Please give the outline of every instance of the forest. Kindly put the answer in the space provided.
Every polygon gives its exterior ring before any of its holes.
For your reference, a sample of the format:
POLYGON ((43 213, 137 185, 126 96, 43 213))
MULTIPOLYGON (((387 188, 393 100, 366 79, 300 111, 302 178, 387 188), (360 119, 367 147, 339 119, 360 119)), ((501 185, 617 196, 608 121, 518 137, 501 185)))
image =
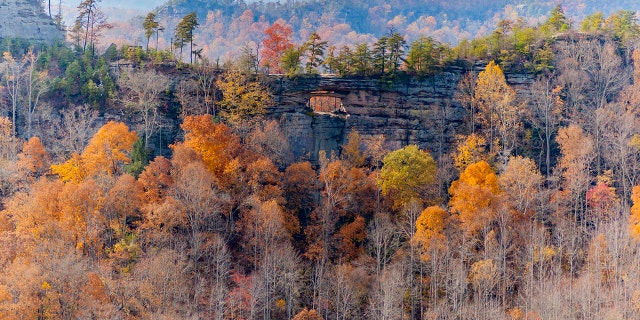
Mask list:
MULTIPOLYGON (((370 44, 391 30, 399 32, 409 42, 424 36, 431 37, 440 42, 455 45, 462 41, 490 35, 500 20, 522 21, 526 24, 535 25, 544 22, 556 4, 562 4, 568 19, 574 22, 580 22, 587 16, 600 12, 606 16, 623 9, 636 11, 640 9, 639 2, 632 0, 598 1, 592 0, 536 1, 529 0, 469 1, 454 0, 448 1, 423 0, 401 1, 376 1, 294 0, 268 1, 217 0, 213 1, 171 0, 155 9, 160 24, 171 31, 185 14, 195 12, 201 23, 196 38, 203 55, 213 61, 219 59, 223 61, 234 60, 246 45, 255 48, 260 46, 265 29, 277 21, 288 24, 294 32, 293 37, 294 42, 304 42, 312 32, 316 32, 332 46, 341 47, 365 42, 370 44)), ((139 27, 145 16, 141 16, 127 21, 114 21, 115 28, 105 32, 104 44, 113 42, 119 45, 144 42, 144 33, 139 27)), ((173 33, 161 32, 159 36, 161 48, 170 47, 173 33)))
POLYGON ((640 27, 633 11, 589 15, 579 23, 572 23, 559 5, 538 25, 503 19, 489 35, 452 46, 425 35, 412 41, 392 30, 370 43, 333 48, 317 32, 311 32, 305 41, 295 43, 290 26, 276 21, 266 29, 260 50, 244 50, 234 61, 215 63, 197 53, 198 16, 187 13, 173 29, 173 49, 155 49, 161 25, 152 11, 139 26, 146 36, 145 45, 114 45, 102 50, 95 46, 110 26, 92 0, 84 1, 66 44, 35 44, 19 39, 3 39, 0 135, 0 317, 10 319, 501 319, 631 319, 640 317, 640 63, 640 27), (464 124, 449 152, 438 157, 416 144, 390 151, 384 137, 351 131, 339 152, 320 152, 317 163, 294 158, 287 132, 269 112, 279 100, 269 83, 274 74, 294 79, 328 73, 336 77, 370 77, 388 86, 403 80, 423 81, 453 65, 480 64, 483 70, 470 69, 458 84, 454 99, 465 110, 464 124), (533 80, 526 92, 517 92, 504 74, 525 74, 533 80))

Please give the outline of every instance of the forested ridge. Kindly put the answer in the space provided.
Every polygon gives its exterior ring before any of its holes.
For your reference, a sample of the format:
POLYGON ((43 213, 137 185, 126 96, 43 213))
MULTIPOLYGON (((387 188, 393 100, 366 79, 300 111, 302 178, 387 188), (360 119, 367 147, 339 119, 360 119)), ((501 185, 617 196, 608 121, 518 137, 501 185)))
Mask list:
POLYGON ((0 120, 0 267, 0 318, 73 319, 77 318, 148 319, 632 319, 640 317, 640 122, 638 87, 640 80, 640 26, 632 11, 589 15, 579 23, 572 23, 558 5, 539 25, 503 19, 491 34, 452 46, 426 36, 411 41, 391 30, 373 42, 334 49, 315 31, 302 42, 294 41, 290 26, 275 22, 265 30, 260 50, 245 50, 233 62, 215 63, 198 54, 198 17, 187 13, 174 28, 163 30, 174 35, 174 48, 156 49, 154 39, 162 26, 152 12, 139 27, 145 32, 146 45, 112 45, 103 51, 95 47, 110 24, 100 19, 97 3, 85 0, 67 44, 34 44, 15 39, 2 41, 2 116, 0 120), (269 113, 279 99, 269 84, 274 73, 292 80, 329 73, 336 77, 374 78, 383 90, 407 81, 426 81, 451 65, 471 66, 480 62, 485 66, 479 73, 471 69, 457 85, 454 102, 464 109, 464 122, 449 153, 436 156, 414 144, 390 151, 384 137, 351 131, 339 152, 320 152, 317 164, 293 158, 288 133, 269 113), (535 78, 527 92, 516 92, 506 80, 504 71, 535 78))
MULTIPOLYGON (((522 21, 533 26, 543 22, 556 4, 561 4, 570 20, 576 22, 582 21, 587 16, 601 11, 606 17, 622 9, 635 11, 640 9, 639 2, 626 0, 614 1, 571 0, 557 1, 506 0, 494 1, 382 1, 336 1, 332 0, 278 1, 195 1, 173 0, 153 10, 167 30, 173 29, 184 15, 194 11, 201 22, 200 32, 197 36, 203 55, 213 61, 218 59, 222 61, 233 60, 245 46, 259 47, 265 29, 277 21, 288 24, 293 31, 293 39, 297 42, 305 41, 314 30, 331 45, 339 47, 361 43, 372 43, 391 30, 399 32, 408 41, 412 41, 424 35, 431 37, 438 41, 453 45, 461 41, 486 36, 492 32, 500 20, 522 21)), ((111 42, 118 44, 142 42, 145 34, 138 29, 143 17, 139 17, 128 22, 119 22, 114 29, 107 32, 107 45, 111 42)), ((171 47, 172 33, 160 33, 161 48, 171 47)))

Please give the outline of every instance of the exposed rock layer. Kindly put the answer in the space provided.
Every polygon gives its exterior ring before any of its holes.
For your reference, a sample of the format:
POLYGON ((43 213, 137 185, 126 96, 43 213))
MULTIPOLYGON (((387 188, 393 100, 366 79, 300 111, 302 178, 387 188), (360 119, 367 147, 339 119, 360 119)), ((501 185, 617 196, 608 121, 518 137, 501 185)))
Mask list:
POLYGON ((20 38, 41 41, 51 41, 63 39, 63 34, 55 25, 50 17, 44 13, 43 8, 39 0, 0 0, 0 38, 20 38))
MULTIPOLYGON (((424 149, 428 150, 435 156, 448 152, 454 141, 457 134, 466 133, 463 123, 466 111, 454 98, 456 87, 466 70, 460 67, 452 66, 440 73, 422 81, 414 79, 403 80, 392 85, 384 84, 380 79, 360 78, 343 78, 332 76, 303 77, 291 79, 278 78, 273 81, 277 101, 276 106, 270 109, 269 115, 278 119, 289 138, 294 154, 298 157, 316 162, 320 150, 339 152, 340 147, 350 130, 357 130, 366 141, 377 135, 384 134, 386 147, 390 149, 396 149, 413 143, 424 149)), ((507 81, 513 86, 523 99, 527 98, 529 85, 532 81, 532 77, 521 75, 507 75, 507 81)), ((479 64, 471 69, 478 73, 485 65, 479 64)))

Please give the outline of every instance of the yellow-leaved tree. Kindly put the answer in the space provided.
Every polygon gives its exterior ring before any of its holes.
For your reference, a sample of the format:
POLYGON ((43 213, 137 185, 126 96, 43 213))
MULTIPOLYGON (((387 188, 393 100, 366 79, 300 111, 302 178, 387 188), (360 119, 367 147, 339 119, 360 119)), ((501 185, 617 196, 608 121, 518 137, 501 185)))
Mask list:
POLYGON ((51 166, 52 172, 60 177, 61 180, 79 183, 83 181, 87 178, 102 174, 113 175, 122 172, 123 165, 130 162, 128 154, 132 150, 134 142, 138 139, 136 133, 132 131, 122 122, 118 122, 110 121, 99 129, 97 133, 92 137, 81 155, 73 153, 70 159, 63 163, 51 166))
POLYGON ((489 153, 498 153, 498 145, 495 140, 498 140, 502 146, 503 155, 507 155, 515 148, 518 132, 522 124, 519 117, 520 107, 515 102, 516 95, 514 90, 506 83, 506 79, 500 67, 492 60, 478 76, 475 89, 475 99, 478 109, 477 121, 482 125, 482 131, 489 145, 489 153))
POLYGON ((429 153, 421 150, 415 145, 410 145, 400 149, 389 153, 383 160, 384 165, 381 170, 379 184, 384 195, 391 195, 394 200, 394 205, 397 209, 408 203, 411 199, 415 199, 424 202, 424 197, 428 189, 432 185, 435 180, 437 169, 436 163, 429 153))
POLYGON ((273 106, 273 98, 271 93, 266 86, 253 79, 248 75, 243 73, 237 68, 233 68, 224 74, 216 83, 222 94, 222 98, 218 103, 219 111, 219 115, 229 123, 234 124, 238 124, 249 119, 254 116, 264 114, 267 107, 273 106))
POLYGON ((465 137, 461 137, 461 139, 456 146, 457 152, 453 155, 455 167, 460 171, 464 171, 469 165, 482 161, 489 161, 494 155, 488 154, 485 147, 487 142, 485 138, 475 133, 473 133, 465 137))

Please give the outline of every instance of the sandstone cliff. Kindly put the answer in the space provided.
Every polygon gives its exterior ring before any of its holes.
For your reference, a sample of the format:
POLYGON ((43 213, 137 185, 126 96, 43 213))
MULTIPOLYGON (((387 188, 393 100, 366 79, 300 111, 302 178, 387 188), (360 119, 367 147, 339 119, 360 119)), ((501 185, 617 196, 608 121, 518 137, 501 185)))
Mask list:
POLYGON ((42 6, 39 0, 0 0, 0 38, 20 38, 41 41, 51 41, 63 39, 63 33, 56 27, 51 18, 44 13, 42 6))
MULTIPOLYGON (((293 151, 296 157, 316 162, 320 150, 339 153, 341 145, 350 131, 357 130, 365 140, 381 134, 385 137, 387 149, 397 149, 409 144, 415 144, 437 156, 448 152, 454 142, 457 134, 466 133, 463 124, 466 111, 453 98, 458 83, 466 71, 463 67, 451 66, 435 76, 422 81, 411 79, 392 85, 381 85, 380 79, 342 78, 331 76, 301 77, 292 79, 275 78, 272 85, 276 96, 276 105, 269 110, 269 116, 279 119, 282 127, 288 136, 293 151)), ((522 99, 527 99, 528 86, 532 81, 532 77, 521 75, 507 75, 507 80, 519 93, 522 99)), ((471 68, 476 72, 482 70, 484 64, 479 63, 471 68)))

